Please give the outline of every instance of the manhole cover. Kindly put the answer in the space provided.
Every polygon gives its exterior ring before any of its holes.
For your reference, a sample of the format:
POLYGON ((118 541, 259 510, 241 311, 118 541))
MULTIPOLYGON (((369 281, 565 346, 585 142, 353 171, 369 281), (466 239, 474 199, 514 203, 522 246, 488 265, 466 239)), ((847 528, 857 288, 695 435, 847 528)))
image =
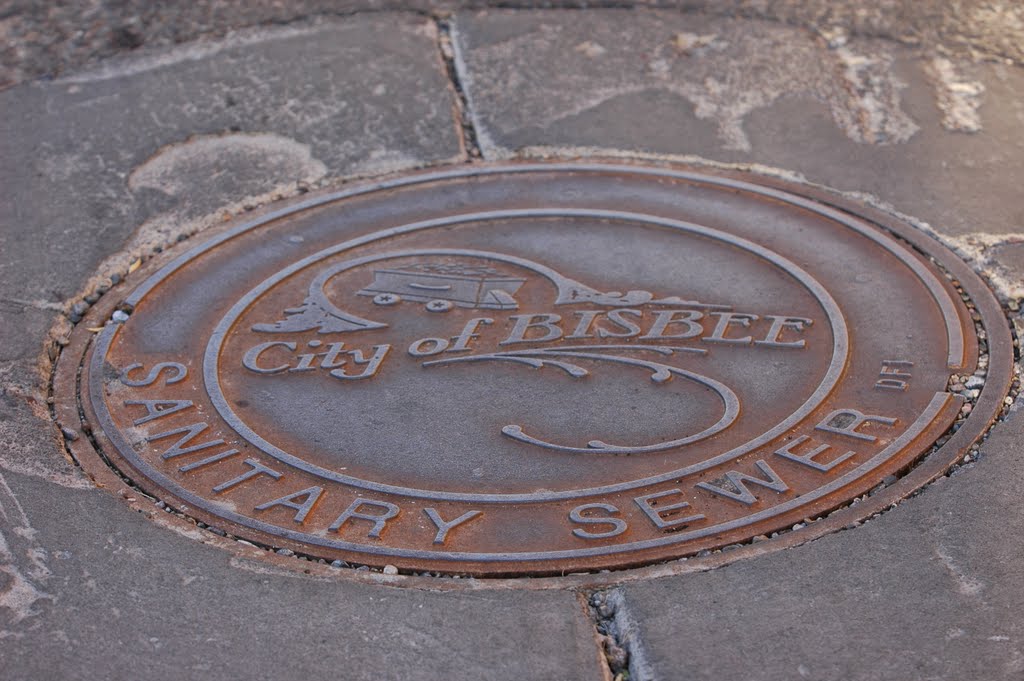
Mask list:
MULTIPOLYGON (((101 327, 82 356, 79 403, 105 459, 134 483, 187 515, 238 537, 312 556, 378 566, 491 575, 544 574, 634 566, 748 541, 822 516, 900 475, 926 454, 964 411, 964 395, 947 390, 951 375, 973 375, 979 362, 977 321, 1005 336, 979 314, 999 310, 978 281, 926 238, 905 229, 917 247, 850 213, 777 188, 687 171, 620 166, 563 164, 486 167, 422 174, 305 200, 230 229, 135 278, 122 296, 96 308, 81 327, 101 327)), ((969 444, 995 414, 1001 395, 978 404, 951 446, 969 444)), ((952 462, 955 452, 940 459, 933 475, 952 462)))

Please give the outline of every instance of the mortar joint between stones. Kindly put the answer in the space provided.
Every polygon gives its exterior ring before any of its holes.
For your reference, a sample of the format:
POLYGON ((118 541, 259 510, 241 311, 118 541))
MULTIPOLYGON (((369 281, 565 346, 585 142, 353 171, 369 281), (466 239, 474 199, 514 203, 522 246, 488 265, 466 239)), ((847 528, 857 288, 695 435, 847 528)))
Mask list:
POLYGON ((466 84, 460 70, 457 53, 457 46, 453 37, 454 17, 447 15, 437 15, 433 17, 438 35, 438 48, 454 97, 454 105, 457 123, 460 130, 467 163, 482 159, 483 156, 480 145, 479 135, 474 122, 466 84))
POLYGON ((609 589, 598 589, 582 591, 580 595, 594 628, 594 635, 608 678, 612 681, 629 681, 633 678, 630 673, 630 662, 636 640, 634 636, 625 637, 620 612, 622 605, 622 592, 617 586, 609 589))

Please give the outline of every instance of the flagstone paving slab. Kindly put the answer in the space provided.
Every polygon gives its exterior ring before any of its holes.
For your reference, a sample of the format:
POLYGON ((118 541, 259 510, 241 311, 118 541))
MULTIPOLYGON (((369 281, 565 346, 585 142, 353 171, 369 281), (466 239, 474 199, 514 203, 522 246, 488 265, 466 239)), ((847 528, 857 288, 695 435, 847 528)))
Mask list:
MULTIPOLYGON (((293 194, 321 179, 394 170, 456 159, 461 155, 460 137, 452 111, 454 100, 437 45, 436 24, 414 15, 381 14, 344 21, 326 21, 239 34, 221 43, 184 46, 111 61, 63 79, 27 84, 0 92, 0 184, 6 189, 0 205, 0 244, 5 260, 0 276, 5 308, 59 304, 71 296, 107 255, 119 250, 140 224, 152 235, 150 247, 186 229, 186 223, 214 211, 237 212, 277 196, 293 194)), ((45 316, 25 316, 28 332, 5 353, 23 356, 37 352, 32 343, 48 325, 45 316)))
POLYGON ((38 599, 27 607, 36 612, 21 622, 0 621, 0 655, 6 680, 25 679, 299 679, 329 676, 347 679, 520 679, 525 677, 589 681, 602 678, 591 625, 574 594, 567 592, 484 591, 443 593, 307 577, 300 572, 240 558, 170 531, 129 510, 114 496, 92 490, 60 488, 42 479, 7 472, 0 479, 0 501, 14 532, 4 532, 10 545, 19 554, 18 573, 38 589, 38 599))
POLYGON ((642 643, 637 657, 638 678, 675 679, 845 679, 1019 679, 1024 673, 1024 566, 1024 519, 1018 505, 1024 486, 1024 410, 1019 409, 984 443, 979 460, 856 530, 842 532, 787 551, 709 571, 623 587, 622 616, 634 623, 633 635, 642 643))
POLYGON ((1021 232, 1018 178, 1024 171, 1024 138, 1019 134, 1024 114, 1018 94, 1024 86, 1024 70, 1005 63, 978 63, 933 58, 928 45, 913 49, 888 40, 854 37, 775 22, 715 17, 706 14, 631 10, 565 11, 487 11, 458 13, 453 31, 465 87, 484 157, 501 158, 538 147, 561 148, 568 153, 599 153, 603 149, 698 156, 722 162, 757 163, 794 172, 839 190, 871 194, 949 234, 1021 232))

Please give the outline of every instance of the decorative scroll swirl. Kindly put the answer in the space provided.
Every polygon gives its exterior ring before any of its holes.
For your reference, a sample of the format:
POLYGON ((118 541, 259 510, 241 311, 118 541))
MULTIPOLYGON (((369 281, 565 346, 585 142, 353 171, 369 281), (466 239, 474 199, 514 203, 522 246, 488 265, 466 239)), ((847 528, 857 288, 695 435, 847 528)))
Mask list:
POLYGON ((437 366, 471 362, 500 361, 524 364, 536 369, 548 366, 560 369, 574 378, 583 378, 591 372, 567 358, 611 362, 649 369, 654 383, 664 383, 674 376, 679 376, 710 388, 717 393, 723 404, 723 414, 719 420, 707 429, 686 437, 647 445, 635 446, 609 444, 599 440, 592 440, 583 448, 549 442, 525 433, 522 426, 513 424, 503 426, 502 434, 519 441, 555 450, 580 453, 619 453, 629 454, 661 451, 703 440, 729 427, 739 415, 739 400, 733 391, 723 383, 697 373, 659 362, 594 351, 645 351, 670 356, 677 352, 706 354, 706 350, 686 347, 619 345, 593 345, 589 346, 564 346, 559 348, 514 350, 475 355, 469 355, 424 362, 423 367, 437 366))

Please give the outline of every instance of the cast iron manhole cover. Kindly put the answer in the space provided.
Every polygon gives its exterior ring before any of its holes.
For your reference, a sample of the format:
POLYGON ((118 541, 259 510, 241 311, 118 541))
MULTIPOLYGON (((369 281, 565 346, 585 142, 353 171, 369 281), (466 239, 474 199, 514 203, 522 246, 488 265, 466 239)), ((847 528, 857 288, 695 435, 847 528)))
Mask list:
MULTIPOLYGON (((172 259, 142 270, 127 289, 79 327, 99 327, 82 358, 78 403, 106 460, 134 483, 187 515, 244 539, 320 557, 380 566, 496 575, 545 574, 635 566, 746 541, 819 517, 905 472, 932 448, 963 411, 964 397, 946 390, 951 375, 975 373, 980 345, 975 320, 997 335, 1000 321, 981 317, 999 310, 979 282, 930 240, 906 229, 902 239, 851 213, 775 187, 689 171, 606 165, 541 164, 473 168, 411 176, 297 202, 230 229, 172 259)), ((988 424, 1002 395, 989 405, 980 400, 954 444, 966 444, 988 424)))

